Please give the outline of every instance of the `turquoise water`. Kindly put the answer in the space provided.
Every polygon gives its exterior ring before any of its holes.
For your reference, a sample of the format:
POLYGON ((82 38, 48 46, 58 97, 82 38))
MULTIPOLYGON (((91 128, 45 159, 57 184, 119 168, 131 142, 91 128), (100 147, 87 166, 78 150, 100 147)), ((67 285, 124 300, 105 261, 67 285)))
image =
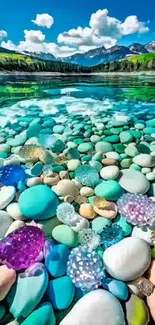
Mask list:
POLYGON ((78 114, 95 116, 105 111, 110 111, 124 115, 132 115, 139 114, 144 115, 149 113, 154 114, 155 100, 155 78, 147 77, 119 77, 107 78, 99 76, 71 77, 49 77, 33 76, 29 77, 21 76, 0 77, 0 107, 1 121, 2 125, 6 124, 8 120, 15 121, 17 116, 21 115, 24 116, 32 109, 37 109, 44 114, 51 114, 58 118, 62 118, 66 113, 71 114, 78 114))

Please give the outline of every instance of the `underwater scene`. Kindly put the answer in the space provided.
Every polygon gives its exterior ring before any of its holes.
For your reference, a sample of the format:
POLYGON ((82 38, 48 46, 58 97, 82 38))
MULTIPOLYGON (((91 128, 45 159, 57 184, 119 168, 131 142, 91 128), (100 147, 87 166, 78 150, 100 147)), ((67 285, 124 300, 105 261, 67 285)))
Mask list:
POLYGON ((155 318, 155 148, 155 78, 150 76, 112 76, 90 75, 80 76, 2 75, 0 79, 0 325, 148 325, 153 325, 155 318))

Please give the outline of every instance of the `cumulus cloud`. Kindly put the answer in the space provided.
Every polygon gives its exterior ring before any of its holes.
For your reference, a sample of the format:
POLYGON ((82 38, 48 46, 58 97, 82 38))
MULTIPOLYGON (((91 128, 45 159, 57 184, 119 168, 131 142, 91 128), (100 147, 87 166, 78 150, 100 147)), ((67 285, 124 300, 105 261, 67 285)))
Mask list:
POLYGON ((19 52, 24 52, 41 53, 52 54, 56 57, 63 57, 71 55, 76 53, 77 51, 77 49, 73 47, 63 46, 59 46, 55 43, 48 43, 44 42, 40 43, 35 43, 28 41, 22 41, 17 45, 16 45, 10 40, 6 41, 8 42, 3 41, 1 44, 1 46, 7 49, 19 52))
POLYGON ((121 24, 122 32, 123 35, 128 35, 137 33, 141 34, 149 31, 149 28, 144 24, 146 23, 142 22, 138 21, 138 20, 137 16, 131 15, 133 16, 129 16, 125 19, 124 23, 121 24))
POLYGON ((33 30, 24 30, 25 38, 25 40, 33 43, 41 43, 45 40, 45 36, 42 32, 38 30, 39 31, 33 30))
MULTIPOLYGON (((4 39, 8 34, 4 31, 0 31, 0 41, 2 41, 1 45, 8 49, 19 51, 26 51, 40 53, 48 53, 52 54, 56 57, 62 57, 69 56, 76 53, 83 53, 92 49, 103 46, 109 48, 115 45, 122 36, 134 34, 138 33, 141 34, 149 31, 149 29, 145 22, 138 21, 137 15, 129 16, 123 22, 116 18, 110 16, 107 9, 97 11, 91 15, 88 26, 84 27, 79 26, 78 28, 74 29, 74 28, 59 34, 57 38, 57 43, 53 42, 49 43, 45 41, 45 35, 39 30, 24 30, 24 40, 19 42, 19 44, 15 44, 9 39, 6 43, 4 39)), ((54 22, 53 17, 48 14, 37 14, 36 19, 31 21, 35 24, 39 26, 50 28, 54 22)))
POLYGON ((36 15, 36 19, 34 20, 31 21, 38 26, 43 27, 49 28, 53 25, 54 21, 53 17, 47 13, 43 14, 38 14, 36 15))
POLYGON ((0 41, 1 41, 7 37, 7 32, 4 30, 0 30, 0 41))
POLYGON ((123 23, 118 19, 114 17, 109 16, 109 13, 107 9, 102 9, 104 10, 99 10, 91 15, 89 23, 89 27, 85 27, 83 28, 79 26, 77 29, 71 29, 60 34, 59 34, 57 39, 58 43, 62 43, 68 45, 72 44, 81 47, 81 49, 87 47, 91 47, 89 48, 95 47, 104 46, 108 48, 116 44, 118 40, 123 36, 138 33, 144 33, 149 31, 149 29, 144 22, 138 20, 137 16, 131 16, 127 17, 123 23))

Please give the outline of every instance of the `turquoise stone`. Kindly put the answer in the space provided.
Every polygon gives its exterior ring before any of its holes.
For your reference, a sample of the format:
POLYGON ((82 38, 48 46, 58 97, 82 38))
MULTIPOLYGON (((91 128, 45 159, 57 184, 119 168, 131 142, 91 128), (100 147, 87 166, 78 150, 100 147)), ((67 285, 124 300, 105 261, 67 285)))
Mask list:
POLYGON ((44 265, 42 263, 42 269, 36 270, 36 274, 35 272, 33 276, 25 276, 25 273, 19 274, 17 278, 16 284, 11 288, 7 297, 7 301, 9 305, 9 309, 12 314, 15 318, 24 317, 24 318, 28 316, 38 304, 42 298, 46 290, 48 283, 48 274, 44 265))
POLYGON ((56 195, 48 186, 44 185, 38 185, 27 189, 20 195, 19 200, 19 207, 22 214, 27 218, 37 220, 41 220, 50 218, 55 216, 57 207, 59 203, 58 199, 56 195))
POLYGON ((128 288, 126 284, 124 282, 110 278, 105 278, 105 282, 103 279, 103 286, 104 288, 109 290, 114 296, 121 300, 122 300, 126 301, 128 297, 128 288))
POLYGON ((54 246, 47 256, 45 260, 45 264, 50 274, 54 277, 59 277, 65 275, 67 267, 67 263, 70 252, 68 248, 64 245, 58 245, 54 246))
POLYGON ((49 283, 47 291, 47 295, 54 309, 63 310, 69 307, 73 300, 75 292, 75 287, 70 278, 71 277, 66 276, 62 276, 64 277, 59 278, 49 281, 49 283))
POLYGON ((105 198, 106 200, 115 201, 119 199, 124 193, 124 191, 123 189, 117 181, 113 180, 109 180, 107 181, 103 181, 95 187, 95 192, 96 196, 99 196, 105 198))
POLYGON ((20 324, 23 325, 54 325, 56 324, 56 320, 52 306, 49 302, 46 302, 41 305, 31 314, 20 324))

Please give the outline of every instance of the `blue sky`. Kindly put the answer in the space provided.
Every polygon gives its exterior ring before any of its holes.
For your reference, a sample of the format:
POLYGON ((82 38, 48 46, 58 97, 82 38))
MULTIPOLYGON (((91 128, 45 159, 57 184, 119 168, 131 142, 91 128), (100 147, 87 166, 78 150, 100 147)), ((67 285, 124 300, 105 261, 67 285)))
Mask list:
POLYGON ((109 47, 116 44, 127 45, 136 42, 146 43, 155 40, 155 1, 151 0, 132 0, 128 1, 118 0, 80 0, 76 1, 70 0, 58 0, 54 1, 48 0, 29 0, 25 1, 17 0, 6 0, 1 3, 0 18, 0 35, 1 45, 7 48, 19 50, 42 51, 48 53, 52 53, 56 56, 66 56, 76 52, 84 52, 92 48, 103 46, 109 47), (37 19, 37 15, 48 14, 48 16, 39 16, 37 19))

